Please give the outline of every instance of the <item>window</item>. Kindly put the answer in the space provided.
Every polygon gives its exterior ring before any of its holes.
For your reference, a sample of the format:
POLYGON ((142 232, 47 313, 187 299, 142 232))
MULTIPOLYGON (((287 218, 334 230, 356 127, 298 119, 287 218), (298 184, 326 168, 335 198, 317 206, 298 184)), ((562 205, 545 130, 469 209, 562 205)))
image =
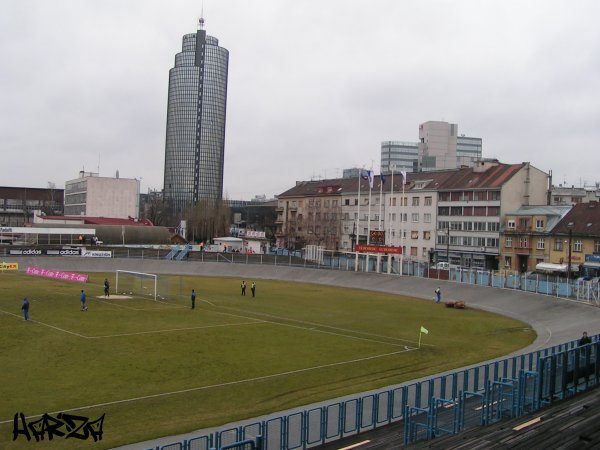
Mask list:
POLYGON ((578 239, 577 238, 574 242, 573 247, 573 251, 577 252, 581 252, 582 250, 582 240, 578 239))
POLYGON ((390 199, 390 206, 396 206, 396 197, 394 197, 390 199))
POLYGON ((489 247, 498 247, 498 239, 496 238, 487 238, 486 246, 489 247))
POLYGON ((450 215, 453 216, 462 216, 462 207, 451 207, 450 210, 450 215))
POLYGON ((512 246, 512 237, 506 237, 505 240, 505 247, 507 248, 511 248, 512 246))
POLYGON ((447 235, 438 235, 437 238, 437 244, 446 244, 447 240, 447 235))
POLYGON ((337 207, 338 205, 338 200, 336 199, 337 200, 332 200, 332 207, 337 207))
POLYGON ((424 200, 424 205, 427 206, 431 206, 432 204, 432 197, 425 197, 424 200))
POLYGON ((438 207, 438 215, 443 216, 448 216, 449 214, 449 207, 438 207))
POLYGON ((423 257, 427 257, 428 255, 428 249, 425 247, 423 247, 422 250, 422 255, 423 257))
POLYGON ((473 240, 473 246, 477 247, 481 247, 485 246, 485 238, 479 237, 474 237, 473 240))
POLYGON ((486 222, 475 222, 473 224, 475 232, 476 231, 486 231, 486 222))
POLYGON ((541 230, 545 229, 544 228, 544 220, 542 219, 537 219, 536 222, 536 229, 541 230))
POLYGON ((462 240, 463 242, 463 246, 472 246, 472 237, 467 237, 463 236, 462 240))
POLYGON ((461 199, 461 193, 459 192, 452 192, 451 195, 451 200, 454 201, 460 201, 461 199))
POLYGON ((473 229, 473 222, 463 222, 463 230, 468 231, 472 231, 473 229))
POLYGON ((526 237, 519 237, 519 243, 518 247, 521 248, 528 248, 528 238, 526 237))
POLYGON ((561 238, 556 238, 555 241, 555 245, 554 247, 555 251, 563 251, 563 242, 561 238))
POLYGON ((600 240, 596 240, 594 246, 594 253, 600 253, 600 240))
POLYGON ((350 199, 345 199, 345 203, 344 204, 345 206, 349 206, 350 204, 350 199))
POLYGON ((500 199, 500 191, 488 191, 488 201, 499 201, 500 199))
POLYGON ((515 229, 515 220, 507 220, 507 229, 515 229))
POLYGON ((537 247, 535 247, 539 250, 544 250, 545 248, 545 239, 543 238, 538 238, 537 243, 537 247))
POLYGON ((330 205, 330 201, 328 200, 324 200, 324 206, 325 208, 329 208, 330 205))
POLYGON ((418 239, 419 232, 414 230, 412 231, 411 232, 411 239, 418 239))
POLYGON ((463 216, 473 216, 473 207, 469 206, 467 207, 463 207, 463 216))
POLYGON ((500 208, 496 206, 492 206, 494 207, 488 207, 487 210, 487 216, 498 216, 499 214, 500 208))
POLYGON ((427 223, 431 223, 431 214, 429 213, 425 213, 424 216, 424 222, 427 223))
POLYGON ((412 256, 416 256, 414 257, 418 256, 418 247, 411 247, 410 254, 412 256))
POLYGON ((391 219, 392 221, 396 221, 396 213, 392 213, 391 215, 391 219))
POLYGON ((419 222, 419 213, 412 213, 411 218, 412 216, 412 222, 417 223, 415 222, 419 222))
POLYGON ((419 206, 419 197, 412 197, 412 206, 419 206))
POLYGON ((462 222, 458 222, 452 221, 454 222, 450 222, 450 229, 453 230, 462 230, 462 222))
POLYGON ((487 200, 486 191, 477 191, 479 192, 475 192, 475 200, 478 201, 483 201, 487 200))
POLYGON ((451 235, 450 238, 450 245, 460 245, 459 242, 459 237, 457 236, 451 235))
POLYGON ((506 268, 510 268, 512 265, 512 257, 510 256, 505 256, 504 261, 504 265, 506 268))
POLYGON ((487 231, 491 232, 495 232, 499 231, 499 223, 497 222, 488 222, 487 225, 487 231))
POLYGON ((429 231, 423 231, 423 239, 426 240, 430 240, 431 236, 431 232, 429 231))
POLYGON ((486 216, 486 207, 474 207, 474 216, 486 216))
POLYGON ((449 226, 449 222, 445 221, 439 221, 438 224, 438 229, 443 230, 449 229, 448 228, 449 226))
POLYGON ((439 201, 449 201, 450 197, 450 193, 448 192, 440 192, 439 195, 439 201))

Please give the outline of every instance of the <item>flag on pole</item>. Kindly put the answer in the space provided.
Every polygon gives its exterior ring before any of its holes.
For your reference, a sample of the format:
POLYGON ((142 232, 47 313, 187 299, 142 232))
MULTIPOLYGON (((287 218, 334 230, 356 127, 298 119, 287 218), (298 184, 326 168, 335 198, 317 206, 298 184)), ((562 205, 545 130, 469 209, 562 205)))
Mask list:
POLYGON ((401 173, 403 177, 403 184, 406 184, 407 174, 407 172, 405 171, 401 171, 401 173))
POLYGON ((386 178, 384 174, 382 172, 380 175, 381 184, 383 185, 385 182, 386 178))
POLYGON ((369 181, 369 185, 372 190, 373 187, 374 178, 373 175, 373 171, 369 170, 361 170, 361 177, 364 179, 369 181))
POLYGON ((421 345, 421 338, 422 334, 428 334, 428 330, 423 326, 421 326, 420 329, 418 345, 419 349, 421 345))

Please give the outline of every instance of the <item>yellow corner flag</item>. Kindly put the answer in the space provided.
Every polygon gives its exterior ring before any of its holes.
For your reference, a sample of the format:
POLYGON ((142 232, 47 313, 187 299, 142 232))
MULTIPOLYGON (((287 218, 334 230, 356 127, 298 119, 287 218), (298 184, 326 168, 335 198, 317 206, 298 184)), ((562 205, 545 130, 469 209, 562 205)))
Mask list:
POLYGON ((428 330, 425 327, 421 326, 420 329, 418 345, 419 349, 421 345, 421 337, 423 333, 426 334, 428 334, 428 330))

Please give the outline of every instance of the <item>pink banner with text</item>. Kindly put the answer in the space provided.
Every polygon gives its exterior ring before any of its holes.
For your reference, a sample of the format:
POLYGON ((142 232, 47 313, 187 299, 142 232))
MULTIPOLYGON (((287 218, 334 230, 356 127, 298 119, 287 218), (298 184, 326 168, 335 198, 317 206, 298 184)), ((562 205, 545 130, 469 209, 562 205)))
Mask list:
POLYGON ((43 277, 60 280, 84 283, 88 282, 88 275, 74 272, 66 272, 55 270, 50 269, 46 269, 35 266, 29 266, 26 270, 26 274, 29 275, 43 277))

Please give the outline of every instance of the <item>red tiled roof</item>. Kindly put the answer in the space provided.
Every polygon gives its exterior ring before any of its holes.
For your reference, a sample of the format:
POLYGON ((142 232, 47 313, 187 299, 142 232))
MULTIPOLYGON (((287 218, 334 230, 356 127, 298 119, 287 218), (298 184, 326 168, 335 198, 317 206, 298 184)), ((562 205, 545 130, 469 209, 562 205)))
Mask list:
MULTIPOLYGON (((474 168, 464 168, 425 172, 407 173, 407 184, 404 190, 411 190, 414 186, 415 181, 430 181, 420 189, 427 190, 446 190, 500 188, 526 164, 505 164, 499 163, 483 172, 476 172, 474 168)), ((358 189, 358 177, 312 181, 303 181, 277 196, 279 198, 294 197, 335 195, 356 193, 358 189), (328 187, 332 188, 330 192, 326 192, 328 187)), ((394 175, 394 192, 402 191, 402 177, 399 173, 394 175)), ((383 187, 383 192, 389 192, 391 188, 391 176, 387 175, 383 187)), ((369 185, 367 180, 361 179, 360 189, 361 193, 369 191, 369 185)), ((379 191, 380 187, 380 176, 376 175, 374 179, 374 184, 372 192, 379 191)))
POLYGON ((503 164, 501 163, 483 172, 476 172, 474 168, 462 168, 453 176, 449 178, 440 186, 440 190, 472 189, 495 188, 500 188, 526 164, 503 164))
MULTIPOLYGON (((277 198, 295 197, 336 195, 357 193, 358 189, 358 177, 351 178, 342 178, 313 181, 299 181, 297 185, 278 195, 277 198)), ((421 180, 430 181, 421 189, 436 189, 447 179, 457 172, 457 170, 449 170, 430 172, 407 173, 407 184, 404 189, 409 191, 413 185, 412 182, 421 180)), ((394 173, 393 188, 394 192, 398 192, 402 190, 402 175, 399 173, 394 173)), ((387 193, 391 191, 391 175, 384 176, 383 191, 387 193)), ((379 192, 381 179, 380 175, 376 175, 374 179, 372 192, 379 192)), ((368 193, 369 189, 369 185, 368 180, 360 179, 360 186, 361 193, 368 193)))
POLYGON ((572 208, 558 223, 552 230, 553 233, 567 235, 569 232, 569 224, 571 224, 572 235, 581 236, 600 237, 600 202, 593 202, 576 204, 572 208))
POLYGON ((122 218, 93 217, 85 216, 43 216, 43 220, 78 220, 83 221, 83 224, 96 225, 117 225, 140 226, 154 226, 152 222, 148 219, 138 219, 130 218, 126 219, 122 218))

